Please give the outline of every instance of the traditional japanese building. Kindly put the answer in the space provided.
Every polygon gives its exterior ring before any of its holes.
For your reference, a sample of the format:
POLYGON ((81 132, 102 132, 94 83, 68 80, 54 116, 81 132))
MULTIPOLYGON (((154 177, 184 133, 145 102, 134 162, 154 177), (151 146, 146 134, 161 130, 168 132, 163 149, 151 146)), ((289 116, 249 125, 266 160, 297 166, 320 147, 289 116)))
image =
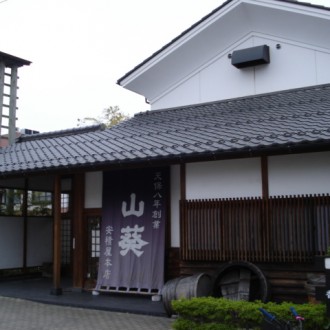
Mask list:
POLYGON ((222 295, 221 277, 231 264, 248 268, 251 273, 251 300, 254 286, 270 299, 306 301, 308 296, 306 285, 309 277, 324 274, 322 259, 329 247, 330 177, 330 40, 327 34, 330 28, 330 8, 294 1, 272 0, 229 0, 196 23, 118 80, 118 84, 148 98, 152 111, 143 112, 107 130, 102 125, 22 137, 14 144, 1 150, 0 165, 1 206, 0 231, 0 268, 2 272, 14 271, 25 272, 37 270, 50 262, 53 266, 53 293, 61 293, 61 276, 72 275, 72 286, 77 289, 90 288, 102 291, 130 292, 160 294, 165 281, 179 276, 206 273, 214 278, 216 294, 222 295))

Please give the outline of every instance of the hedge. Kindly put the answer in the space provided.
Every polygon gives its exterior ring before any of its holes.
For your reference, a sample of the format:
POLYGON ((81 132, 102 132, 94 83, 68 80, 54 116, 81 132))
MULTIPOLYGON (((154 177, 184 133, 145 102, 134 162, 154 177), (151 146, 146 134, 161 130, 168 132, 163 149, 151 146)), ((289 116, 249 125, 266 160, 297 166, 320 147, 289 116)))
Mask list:
POLYGON ((304 329, 316 330, 329 329, 329 321, 326 315, 326 306, 323 304, 297 304, 286 302, 278 304, 272 302, 264 303, 259 301, 251 302, 241 300, 235 301, 222 298, 209 297, 205 298, 197 298, 176 300, 172 301, 173 309, 178 315, 173 324, 173 329, 178 330, 220 330, 251 329, 261 329, 264 322, 264 317, 258 308, 263 308, 280 320, 296 322, 289 308, 294 307, 300 316, 304 316, 304 329))

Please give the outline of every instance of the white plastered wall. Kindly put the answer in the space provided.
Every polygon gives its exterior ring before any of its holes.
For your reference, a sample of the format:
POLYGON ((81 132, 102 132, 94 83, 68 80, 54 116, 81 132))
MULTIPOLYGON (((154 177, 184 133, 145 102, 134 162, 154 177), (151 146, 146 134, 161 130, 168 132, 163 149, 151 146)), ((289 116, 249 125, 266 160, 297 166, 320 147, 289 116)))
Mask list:
POLYGON ((261 172, 261 165, 260 158, 250 158, 246 159, 238 159, 230 160, 214 161, 199 163, 191 163, 186 165, 186 199, 199 199, 252 197, 258 197, 262 195, 261 172))
POLYGON ((53 258, 53 220, 50 218, 45 218, 38 217, 34 218, 29 218, 27 221, 27 243, 28 241, 27 250, 27 267, 39 266, 46 262, 52 262, 53 258))
POLYGON ((330 51, 293 41, 256 33, 252 35, 246 36, 202 66, 198 68, 194 72, 187 76, 153 99, 151 108, 156 109, 181 106, 190 104, 210 102, 227 99, 265 93, 326 83, 330 83, 330 51), (232 51, 267 44, 270 48, 270 63, 250 68, 238 69, 233 66, 228 56, 232 51))
POLYGON ((102 199, 103 177, 103 173, 101 172, 87 172, 85 175, 85 208, 101 208, 102 206, 102 199))
MULTIPOLYGON (((23 243, 24 241, 24 217, 12 217, 0 216, 0 269, 18 268, 23 267, 24 249, 23 243)), ((53 257, 53 219, 48 217, 27 218, 27 254, 26 252, 27 262, 26 266, 40 266, 44 262, 51 262, 53 257)), ((46 176, 40 176, 30 177, 27 181, 29 189, 39 191, 53 191, 53 176, 46 176)), ((26 182, 24 178, 15 178, 11 179, 4 179, 0 180, 0 187, 9 188, 24 189, 26 182)))
POLYGON ((270 196, 287 195, 315 194, 330 193, 330 152, 318 152, 320 153, 315 153, 275 156, 269 157, 268 161, 269 183, 269 192, 270 196))
POLYGON ((22 218, 14 217, 1 217, 0 220, 0 269, 18 268, 23 266, 23 232, 24 224, 22 218))

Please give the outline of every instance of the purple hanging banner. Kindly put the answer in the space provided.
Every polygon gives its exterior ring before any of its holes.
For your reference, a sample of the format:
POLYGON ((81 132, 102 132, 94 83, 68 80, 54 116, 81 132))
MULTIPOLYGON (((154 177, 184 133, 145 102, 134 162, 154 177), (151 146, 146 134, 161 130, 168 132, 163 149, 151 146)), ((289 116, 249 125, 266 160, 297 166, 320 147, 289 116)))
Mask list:
POLYGON ((105 172, 103 182, 103 208, 101 231, 101 240, 98 278, 96 290, 128 292, 155 293, 160 293, 164 283, 165 228, 167 191, 169 178, 168 169, 160 168, 148 168, 144 169, 105 172))

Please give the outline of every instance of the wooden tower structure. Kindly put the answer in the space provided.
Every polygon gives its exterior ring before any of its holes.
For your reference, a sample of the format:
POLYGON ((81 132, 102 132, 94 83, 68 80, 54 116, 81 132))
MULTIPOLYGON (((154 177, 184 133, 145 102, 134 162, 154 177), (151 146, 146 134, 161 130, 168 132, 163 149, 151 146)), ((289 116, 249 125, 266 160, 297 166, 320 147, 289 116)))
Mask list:
POLYGON ((17 72, 19 67, 26 65, 30 65, 31 62, 6 53, 0 52, 0 136, 1 140, 7 134, 9 144, 14 143, 16 136, 16 118, 17 102, 18 76, 17 72))

